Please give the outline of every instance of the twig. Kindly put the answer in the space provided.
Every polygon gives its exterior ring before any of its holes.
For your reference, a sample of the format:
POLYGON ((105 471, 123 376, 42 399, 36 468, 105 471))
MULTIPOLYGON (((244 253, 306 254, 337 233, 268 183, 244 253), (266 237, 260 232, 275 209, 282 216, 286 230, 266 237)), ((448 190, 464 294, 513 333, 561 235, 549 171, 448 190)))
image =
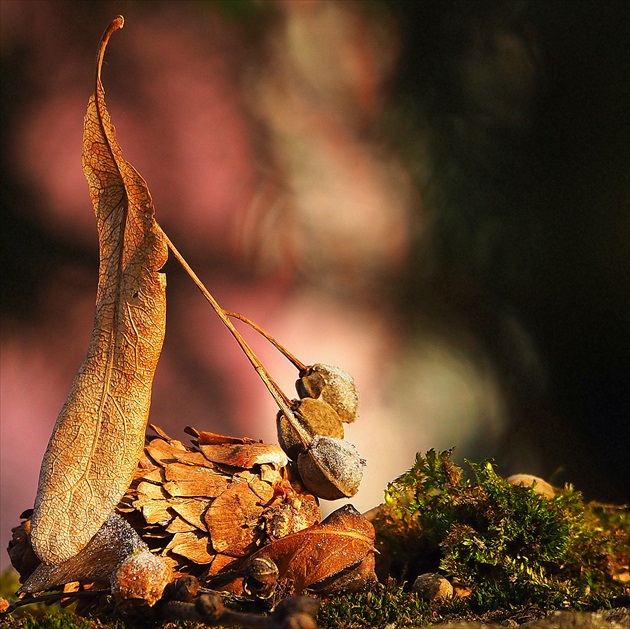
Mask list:
POLYGON ((257 332, 263 336, 295 366, 299 371, 301 376, 305 375, 309 370, 309 367, 300 361, 287 349, 271 335, 247 317, 239 313, 231 311, 225 310, 225 314, 233 318, 239 319, 251 327, 257 332))
POLYGON ((216 592, 208 592, 196 598, 194 602, 170 601, 165 604, 166 613, 175 619, 200 621, 212 626, 237 626, 249 629, 316 629, 316 616, 319 604, 316 599, 300 596, 285 599, 281 601, 273 612, 267 616, 249 613, 235 612, 224 607, 220 594, 216 592))
POLYGON ((80 598, 95 597, 98 595, 111 593, 109 589, 99 590, 82 590, 74 592, 56 592, 35 596, 28 596, 11 603, 8 608, 0 612, 0 618, 12 613, 17 609, 24 606, 43 602, 47 604, 58 602, 68 598, 80 598))
POLYGON ((312 440, 310 436, 297 420, 291 408, 291 402, 270 375, 260 360, 233 324, 228 315, 208 290, 161 227, 158 226, 168 246, 177 260, 182 266, 235 339, 260 377, 282 412, 287 418, 305 448, 309 446, 312 440))

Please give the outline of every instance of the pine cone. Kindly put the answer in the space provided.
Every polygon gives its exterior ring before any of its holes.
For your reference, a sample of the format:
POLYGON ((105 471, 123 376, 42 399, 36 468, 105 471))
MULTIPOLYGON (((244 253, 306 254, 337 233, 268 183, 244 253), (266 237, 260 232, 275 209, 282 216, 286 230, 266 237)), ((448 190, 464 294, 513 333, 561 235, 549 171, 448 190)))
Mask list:
POLYGON ((118 512, 129 521, 155 554, 160 555, 177 573, 190 574, 203 578, 237 566, 240 560, 270 542, 303 529, 321 520, 321 515, 316 498, 305 491, 291 470, 286 455, 279 446, 260 443, 246 438, 229 437, 187 428, 186 432, 193 436, 190 446, 170 438, 159 428, 152 426, 158 437, 148 438, 132 484, 117 508, 118 512))

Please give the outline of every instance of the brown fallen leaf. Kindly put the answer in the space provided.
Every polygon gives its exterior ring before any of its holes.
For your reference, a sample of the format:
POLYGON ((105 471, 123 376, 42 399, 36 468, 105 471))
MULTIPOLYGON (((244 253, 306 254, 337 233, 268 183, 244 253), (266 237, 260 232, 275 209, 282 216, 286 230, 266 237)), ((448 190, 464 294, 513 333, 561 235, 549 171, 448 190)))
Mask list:
POLYGON ((96 581, 108 583, 112 574, 125 558, 138 551, 147 550, 147 546, 129 524, 116 513, 111 513, 104 523, 86 546, 76 555, 65 562, 53 565, 41 563, 25 581, 18 593, 38 593, 47 591, 55 587, 78 581, 85 582, 92 582, 96 581))
POLYGON ((56 423, 42 463, 31 534, 33 548, 42 561, 49 564, 64 562, 79 553, 99 529, 128 487, 143 449, 154 373, 161 350, 165 329, 165 275, 159 272, 167 258, 167 244, 154 218, 154 209, 146 182, 122 156, 106 106, 100 76, 105 48, 112 33, 123 26, 123 17, 117 17, 105 32, 98 50, 95 94, 89 100, 84 124, 83 166, 96 216, 100 251, 100 263, 94 327, 86 358, 77 375, 56 423))
MULTIPOLYGON (((278 570, 277 585, 283 596, 309 590, 324 594, 365 591, 373 588, 378 583, 374 572, 375 536, 374 527, 349 504, 330 514, 324 521, 296 533, 288 535, 269 544, 250 556, 240 568, 243 573, 248 574, 248 567, 260 560, 273 562, 278 570)), ((247 578, 244 585, 247 589, 247 578)))
POLYGON ((259 525, 261 516, 264 509, 261 499, 254 493, 248 483, 235 481, 213 501, 205 515, 205 521, 214 551, 237 557, 241 557, 253 552, 262 541, 263 533, 259 525))
POLYGON ((218 474, 208 467, 187 465, 182 463, 171 463, 166 466, 165 471, 166 482, 163 486, 165 491, 173 497, 189 497, 198 496, 215 497, 220 495, 227 487, 229 483, 227 478, 218 474))
POLYGON ((229 444, 199 445, 200 450, 209 461, 216 463, 246 468, 250 468, 255 465, 268 464, 274 465, 278 468, 286 466, 288 462, 287 454, 278 446, 260 443, 238 444, 227 443, 229 444))

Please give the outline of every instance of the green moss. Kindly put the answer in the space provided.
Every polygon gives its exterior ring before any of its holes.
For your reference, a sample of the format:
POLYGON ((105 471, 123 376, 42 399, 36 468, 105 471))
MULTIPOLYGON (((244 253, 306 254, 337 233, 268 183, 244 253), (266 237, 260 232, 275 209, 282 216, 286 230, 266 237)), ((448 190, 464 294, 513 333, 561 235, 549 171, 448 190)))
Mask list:
POLYGON ((469 602, 472 609, 485 610, 512 605, 533 604, 550 609, 569 606, 577 609, 615 606, 629 603, 629 598, 616 577, 616 571, 627 565, 630 536, 630 515, 626 509, 598 504, 584 504, 581 494, 568 486, 553 498, 545 498, 528 487, 514 486, 498 475, 490 461, 478 464, 468 462, 475 478, 466 477, 463 470, 451 461, 451 450, 438 454, 433 449, 424 456, 418 455, 414 467, 387 488, 384 505, 375 523, 379 537, 387 541, 391 554, 391 571, 401 579, 412 581, 418 573, 436 571, 473 588, 469 602))
MULTIPOLYGON (((627 571, 630 558, 630 514, 626 508, 583 501, 581 494, 568 485, 553 498, 545 498, 528 487, 514 486, 498 475, 492 462, 470 463, 469 475, 451 460, 452 450, 438 453, 432 450, 417 457, 414 467, 388 486, 383 504, 374 522, 378 534, 380 569, 384 584, 371 593, 347 595, 323 601, 318 619, 321 628, 358 629, 366 627, 405 626, 469 619, 499 622, 536 609, 598 609, 630 605, 630 599, 617 575, 627 571), (422 602, 409 588, 417 575, 426 572, 440 572, 454 583, 470 588, 471 596, 442 604, 422 602)), ((64 610, 32 606, 0 622, 0 628, 31 629, 132 629, 139 624, 82 619, 64 610)), ((10 600, 18 585, 15 573, 7 573, 0 579, 0 594, 10 600)), ((202 627, 195 623, 179 622, 162 625, 165 629, 202 627)))
POLYGON ((380 586, 377 591, 364 594, 356 594, 348 595, 329 600, 322 605, 318 618, 318 625, 322 627, 341 627, 348 629, 363 627, 383 627, 392 623, 399 627, 408 624, 428 621, 431 617, 431 609, 427 604, 418 600, 415 594, 406 592, 392 581, 386 586, 380 586))

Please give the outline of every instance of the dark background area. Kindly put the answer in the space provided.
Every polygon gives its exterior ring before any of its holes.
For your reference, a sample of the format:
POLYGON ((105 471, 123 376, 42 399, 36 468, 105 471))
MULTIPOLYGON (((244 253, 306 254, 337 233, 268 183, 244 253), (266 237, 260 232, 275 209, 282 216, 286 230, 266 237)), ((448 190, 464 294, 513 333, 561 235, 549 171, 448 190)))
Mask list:
POLYGON ((474 326, 498 363, 512 394, 512 425, 509 448, 498 459, 514 456, 523 440, 544 453, 548 475, 555 464, 564 468, 559 478, 568 478, 594 498, 629 501, 628 449, 630 442, 630 9, 625 2, 391 2, 403 25, 404 57, 395 92, 430 121, 434 170, 430 186, 435 214, 430 245, 420 248, 401 291, 412 314, 428 291, 464 324, 474 326), (486 85, 490 91, 480 97, 466 89, 466 60, 473 39, 491 64, 500 53, 492 34, 502 28, 521 39, 530 52, 535 74, 529 103, 519 102, 518 83, 486 85), (535 366, 520 363, 515 340, 496 318, 505 309, 514 314, 533 339, 541 362, 535 366), (532 382, 544 371, 546 385, 538 398, 532 382), (528 108, 527 121, 517 119, 528 108))

